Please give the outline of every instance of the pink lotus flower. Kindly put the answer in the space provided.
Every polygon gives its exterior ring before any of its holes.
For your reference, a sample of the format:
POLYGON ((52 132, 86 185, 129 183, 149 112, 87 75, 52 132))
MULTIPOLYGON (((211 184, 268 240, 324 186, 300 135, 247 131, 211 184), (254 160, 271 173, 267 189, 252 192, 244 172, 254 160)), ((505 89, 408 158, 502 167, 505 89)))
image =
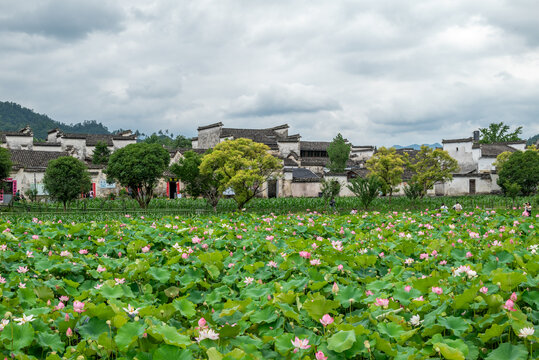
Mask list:
POLYGON ((246 285, 250 285, 254 280, 254 278, 250 277, 246 277, 244 280, 244 282, 246 285))
POLYGON ((474 256, 473 255, 472 253, 468 251, 466 254, 466 258, 470 258, 474 256))
POLYGON ((60 310, 64 308, 65 308, 65 306, 63 302, 59 302, 57 306, 53 309, 56 310, 60 310))
POLYGON ((75 312, 80 313, 84 312, 84 303, 79 301, 74 301, 73 306, 75 312))
POLYGON ((315 355, 316 360, 327 360, 328 358, 322 351, 318 351, 315 355))
POLYGON ((369 296, 373 295, 373 292, 369 290, 368 290, 365 292, 366 296, 369 296))
POLYGON ((199 319, 198 321, 198 325, 201 329, 202 328, 206 327, 207 321, 206 323, 205 317, 204 319, 203 317, 199 319))
POLYGON ((510 299, 514 302, 518 301, 517 300, 517 294, 514 292, 513 292, 510 297, 510 299))
POLYGON ((125 282, 125 278, 115 278, 115 285, 117 285, 124 284, 125 282))
POLYGON ((333 294, 337 294, 339 291, 339 287, 337 283, 335 281, 332 287, 332 292, 333 294))
POLYGON ((406 292, 410 292, 412 288, 412 286, 408 285, 407 286, 406 285, 404 289, 406 292))
POLYGON ((420 253, 420 258, 421 260, 428 259, 429 255, 428 253, 422 253, 421 255, 420 253))
POLYGON ((39 239, 39 236, 37 235, 32 235, 32 239, 35 240, 39 239))
POLYGON ((424 301, 424 299, 422 295, 418 297, 413 299, 413 301, 424 301))
POLYGON ((274 261, 269 261, 267 265, 267 266, 275 268, 277 268, 277 263, 274 261))
POLYGON ((511 311, 516 311, 516 309, 514 307, 515 304, 514 303, 511 299, 508 299, 503 307, 505 309, 511 311))
POLYGON ((320 265, 321 263, 322 262, 318 259, 314 259, 310 261, 310 264, 314 266, 320 265))
POLYGON ((73 332, 71 328, 68 328, 66 332, 66 336, 70 337, 73 336, 73 332))
POLYGON ((26 284, 21 282, 19 282, 18 287, 22 289, 25 288, 26 288, 26 284))
POLYGON ((106 268, 100 265, 99 264, 96 271, 99 272, 105 272, 106 270, 106 268))
POLYGON ((300 251, 299 253, 300 257, 302 257, 306 259, 309 259, 311 257, 311 253, 306 251, 300 251))
POLYGON ((488 290, 488 288, 486 287, 482 287, 479 291, 484 294, 487 294, 488 290))
POLYGON ((302 339, 304 340, 299 339, 296 335, 295 340, 291 340, 292 345, 295 347, 294 351, 292 352, 297 353, 299 349, 308 349, 312 346, 307 344, 309 343, 309 340, 307 339, 302 339))
POLYGON ((375 305, 380 306, 386 308, 387 308, 389 303, 389 299, 380 298, 376 298, 375 301, 375 305))
POLYGON ((337 267, 338 270, 341 271, 343 270, 343 265, 341 264, 340 263, 337 267))
POLYGON ((6 283, 6 279, 4 277, 0 276, 0 284, 5 284, 6 283))
POLYGON ((440 287, 432 287, 431 291, 437 294, 440 295, 443 293, 443 289, 440 287))
POLYGON ((28 272, 28 270, 27 266, 19 266, 17 270, 18 273, 24 273, 28 272))
POLYGON ((64 295, 59 297, 60 301, 65 302, 67 302, 69 299, 69 297, 64 295))
POLYGON ((79 254, 83 255, 88 254, 88 250, 84 249, 80 249, 82 250, 79 250, 79 254))
POLYGON ((142 247, 141 251, 144 253, 146 253, 150 251, 150 249, 149 245, 142 247))
POLYGON ((325 314, 320 320, 321 323, 324 327, 328 325, 333 323, 334 322, 334 318, 332 318, 329 314, 325 314))

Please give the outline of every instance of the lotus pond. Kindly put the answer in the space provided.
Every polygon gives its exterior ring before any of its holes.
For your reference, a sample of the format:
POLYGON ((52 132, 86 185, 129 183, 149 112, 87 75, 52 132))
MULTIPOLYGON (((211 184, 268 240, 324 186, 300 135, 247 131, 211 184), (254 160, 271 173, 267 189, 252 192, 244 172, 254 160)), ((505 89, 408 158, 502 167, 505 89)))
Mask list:
POLYGON ((519 211, 489 211, 476 209, 472 212, 440 213, 429 211, 325 215, 314 212, 295 215, 222 214, 217 216, 144 218, 127 215, 120 220, 78 222, 39 220, 0 221, 0 353, 4 358, 29 359, 169 359, 433 359, 535 359, 539 352, 537 341, 539 318, 539 240, 536 217, 524 217, 519 211))

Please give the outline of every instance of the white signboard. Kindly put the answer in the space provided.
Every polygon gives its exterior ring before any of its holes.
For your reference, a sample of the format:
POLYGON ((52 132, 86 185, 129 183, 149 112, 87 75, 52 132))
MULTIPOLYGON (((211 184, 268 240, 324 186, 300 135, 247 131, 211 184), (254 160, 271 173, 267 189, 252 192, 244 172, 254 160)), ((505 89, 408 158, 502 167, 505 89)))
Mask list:
POLYGON ((116 184, 114 183, 109 183, 105 180, 100 180, 99 185, 100 189, 101 188, 111 189, 116 188, 116 184))

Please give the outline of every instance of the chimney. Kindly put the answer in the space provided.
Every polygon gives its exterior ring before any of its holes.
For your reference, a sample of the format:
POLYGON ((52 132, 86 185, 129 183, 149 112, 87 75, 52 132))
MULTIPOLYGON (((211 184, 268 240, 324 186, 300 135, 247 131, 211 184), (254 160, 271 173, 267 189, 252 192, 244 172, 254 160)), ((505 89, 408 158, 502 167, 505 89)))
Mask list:
POLYGON ((479 136, 480 132, 481 131, 477 130, 473 132, 473 141, 474 143, 479 142, 479 136))

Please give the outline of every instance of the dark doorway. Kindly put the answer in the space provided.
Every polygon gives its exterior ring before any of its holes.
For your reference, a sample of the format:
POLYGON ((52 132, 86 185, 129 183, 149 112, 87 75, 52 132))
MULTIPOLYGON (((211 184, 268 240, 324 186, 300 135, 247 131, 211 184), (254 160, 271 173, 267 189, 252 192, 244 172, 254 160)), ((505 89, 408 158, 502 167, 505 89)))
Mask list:
POLYGON ((277 196, 277 181, 275 180, 268 180, 268 198, 276 198, 277 196))
POLYGON ((470 179, 469 182, 469 193, 471 194, 475 194, 476 192, 476 180, 474 179, 470 179))
POLYGON ((169 197, 170 199, 174 199, 176 198, 177 190, 177 183, 174 181, 170 181, 168 184, 169 193, 169 197))

